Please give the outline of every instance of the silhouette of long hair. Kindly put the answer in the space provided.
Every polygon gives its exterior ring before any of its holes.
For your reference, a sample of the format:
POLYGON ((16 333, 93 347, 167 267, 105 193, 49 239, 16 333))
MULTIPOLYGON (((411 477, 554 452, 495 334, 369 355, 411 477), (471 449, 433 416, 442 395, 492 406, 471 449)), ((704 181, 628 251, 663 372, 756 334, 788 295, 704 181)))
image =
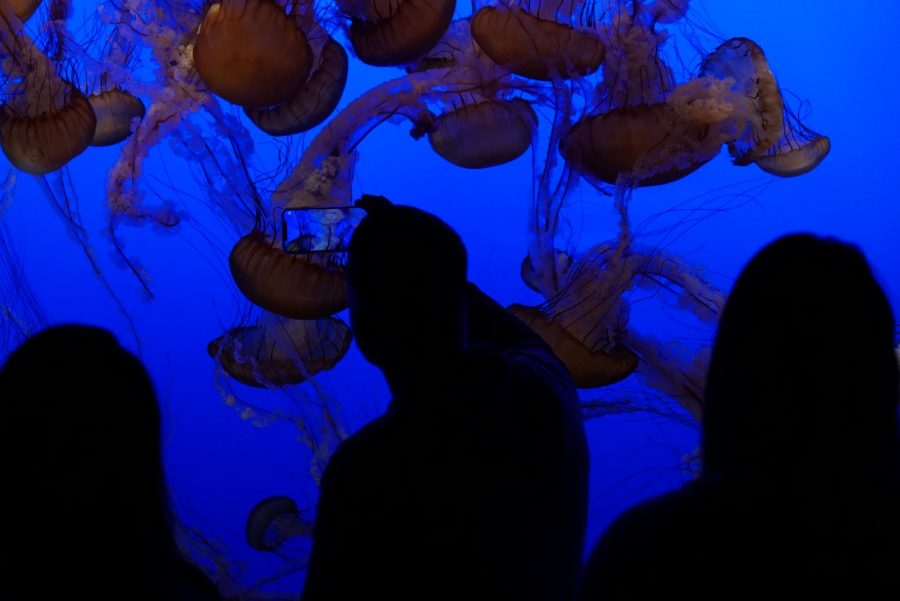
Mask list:
POLYGON ((708 377, 703 434, 705 475, 755 477, 769 481, 800 480, 796 488, 815 487, 817 483, 895 478, 897 473, 897 438, 898 364, 894 349, 894 317, 886 297, 862 253, 856 247, 833 239, 801 234, 782 237, 761 250, 744 269, 734 287, 721 318, 708 377))
POLYGON ((137 592, 161 599, 176 556, 167 491, 164 482, 160 437, 161 419, 153 386, 143 366, 106 331, 92 327, 69 325, 47 329, 27 341, 9 357, 0 374, 0 459, 6 483, 0 506, 7 517, 1 544, 5 555, 3 587, 17 578, 35 577, 34 590, 48 594, 56 590, 98 599, 137 592), (129 583, 132 591, 120 589, 123 583, 129 583))

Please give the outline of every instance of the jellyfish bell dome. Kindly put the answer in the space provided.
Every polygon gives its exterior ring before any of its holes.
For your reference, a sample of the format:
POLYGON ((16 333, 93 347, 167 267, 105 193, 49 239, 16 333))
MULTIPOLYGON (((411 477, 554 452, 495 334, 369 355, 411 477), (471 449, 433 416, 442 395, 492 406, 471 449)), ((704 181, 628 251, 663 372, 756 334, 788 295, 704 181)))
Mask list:
POLYGON ((337 0, 338 6, 351 17, 352 21, 349 31, 349 36, 354 52, 362 62, 377 66, 393 66, 404 65, 417 59, 429 51, 442 37, 451 23, 456 4, 455 0, 337 0))
POLYGON ((524 322, 539 335, 551 348, 559 360, 564 364, 578 388, 595 388, 605 386, 622 380, 631 374, 638 366, 638 357, 632 351, 621 345, 609 351, 593 351, 580 341, 561 324, 537 308, 515 304, 509 307, 509 311, 524 322))
POLYGON ((223 0, 209 7, 198 29, 193 48, 193 60, 199 76, 211 91, 228 101, 246 107, 267 106, 287 101, 298 93, 306 81, 312 66, 313 58, 311 49, 304 33, 298 25, 294 17, 285 13, 284 9, 272 0, 223 0))
POLYGON ((41 4, 41 0, 10 0, 10 3, 17 17, 23 22, 27 21, 34 13, 41 4))
POLYGON ((566 24, 540 18, 519 8, 508 6, 482 7, 471 19, 472 36, 485 53, 496 63, 523 77, 548 81, 556 77, 564 78, 587 75, 597 70, 602 63, 605 55, 605 48, 599 37, 588 31, 580 30, 566 24))
POLYGON ((218 361, 224 371, 237 381, 252 387, 283 386, 300 384, 316 374, 334 367, 346 353, 352 339, 350 328, 341 319, 331 317, 315 320, 268 320, 256 325, 233 328, 223 335, 210 342, 207 348, 208 354, 218 361))
POLYGON ((817 167, 829 153, 831 148, 831 143, 829 138, 811 131, 799 132, 786 128, 786 134, 770 150, 765 156, 760 157, 755 160, 756 165, 767 173, 781 177, 795 177, 808 173, 817 167))
POLYGON ((748 165, 764 155, 782 135, 784 123, 784 105, 780 90, 763 51, 755 42, 746 38, 733 38, 723 43, 705 58, 701 64, 700 75, 713 77, 733 82, 732 91, 741 99, 736 108, 736 130, 732 140, 728 141, 728 147, 736 165, 748 165))
POLYGON ((282 496, 272 496, 262 500, 253 507, 248 516, 246 524, 246 540, 252 548, 262 551, 274 551, 284 544, 288 539, 299 536, 310 536, 312 532, 312 522, 301 517, 300 512, 295 502, 290 497, 282 496))
POLYGON ((96 116, 97 123, 91 146, 107 146, 116 144, 125 140, 131 133, 134 119, 142 120, 146 111, 143 101, 126 91, 118 88, 113 88, 87 97, 96 116))
POLYGON ((650 186, 670 183, 688 175, 717 155, 723 142, 706 124, 681 118, 676 110, 666 102, 620 107, 603 113, 583 117, 569 131, 560 142, 560 152, 574 168, 587 177, 614 185, 620 175, 628 177, 636 186, 650 186))
POLYGON ((16 168, 33 175, 41 175, 57 170, 85 150, 93 140, 97 122, 96 116, 88 99, 72 85, 62 80, 55 80, 47 83, 61 87, 51 96, 62 99, 57 108, 52 101, 43 106, 41 101, 34 102, 26 91, 15 96, 0 107, 0 144, 5 155, 16 168))
POLYGON ((486 99, 444 113, 435 120, 432 131, 428 135, 429 142, 436 153, 453 164, 466 168, 484 168, 507 163, 517 158, 530 148, 537 128, 537 115, 528 103, 520 99, 505 100, 499 99, 486 99))
POLYGON ((316 255, 291 254, 287 253, 262 232, 254 231, 239 240, 230 254, 229 267, 234 280, 241 292, 256 305, 281 316, 297 319, 314 319, 331 315, 345 309, 348 303, 345 278, 341 269, 328 264, 328 253, 316 255))
POLYGON ((324 121, 336 108, 343 93, 347 81, 349 64, 347 54, 343 47, 329 36, 319 52, 318 62, 306 82, 296 95, 282 103, 271 106, 244 109, 249 119, 266 133, 273 136, 284 136, 303 132, 315 127, 324 121))

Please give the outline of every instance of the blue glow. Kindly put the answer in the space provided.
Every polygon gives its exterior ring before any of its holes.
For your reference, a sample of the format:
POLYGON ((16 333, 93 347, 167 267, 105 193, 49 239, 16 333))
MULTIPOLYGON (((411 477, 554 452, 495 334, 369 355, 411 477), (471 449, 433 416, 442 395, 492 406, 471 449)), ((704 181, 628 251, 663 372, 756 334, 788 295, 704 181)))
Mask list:
MULTIPOLYGON (((189 217, 176 229, 123 226, 118 233, 129 256, 140 258, 155 296, 150 301, 130 273, 116 262, 106 236, 105 180, 122 147, 92 148, 69 164, 84 223, 101 271, 134 322, 139 347, 129 323, 32 177, 18 172, 10 206, 2 216, 17 265, 26 275, 48 323, 79 322, 101 325, 114 331, 125 346, 139 353, 155 380, 166 418, 166 450, 172 491, 183 519, 226 546, 234 560, 244 564, 243 582, 248 583, 277 571, 281 559, 252 550, 244 540, 244 519, 257 501, 271 495, 289 495, 304 510, 316 506, 307 450, 291 422, 279 421, 261 428, 223 401, 206 344, 247 319, 250 307, 233 285, 226 260, 238 233, 201 203, 198 186, 183 160, 164 142, 154 149, 141 180, 149 194, 188 208, 189 217)), ((856 242, 867 254, 896 310, 900 312, 900 220, 895 143, 900 137, 900 117, 896 112, 900 81, 888 68, 900 31, 900 4, 880 2, 783 2, 775 0, 709 0, 691 3, 697 23, 713 24, 723 37, 747 36, 764 48, 772 69, 806 124, 831 138, 832 152, 816 170, 799 178, 776 179, 753 167, 734 168, 725 151, 695 173, 673 184, 634 192, 630 219, 650 241, 704 269, 707 278, 726 292, 742 265, 765 243, 787 232, 810 231, 856 242)), ((406 124, 384 124, 363 141, 353 191, 376 194, 432 211, 454 226, 469 247, 470 279, 503 304, 541 302, 519 279, 520 262, 526 253, 535 156, 529 153, 509 164, 485 170, 463 170, 436 156, 424 140, 413 141, 406 124)), ((697 431, 688 422, 648 413, 620 413, 587 422, 592 456, 591 515, 587 543, 588 550, 612 518, 635 502, 678 485, 688 477, 683 461, 697 449, 697 431)), ((380 413, 389 399, 381 375, 353 349, 335 369, 317 378, 322 392, 340 400, 344 421, 354 428, 380 413)), ((711 330, 651 296, 633 304, 631 324, 646 334, 692 348, 709 339, 711 330)), ((570 196, 567 230, 581 246, 613 238, 617 228, 611 200, 584 183, 570 196)), ((353 59, 341 108, 380 81, 402 74, 398 69, 368 67, 353 59)), ((316 392, 306 383, 301 394, 240 390, 241 398, 300 416, 297 400, 316 392)), ((279 152, 286 149, 255 130, 259 170, 277 169, 279 152)), ((583 392, 584 399, 604 399, 605 389, 583 392)), ((312 139, 313 132, 292 138, 296 148, 312 139)), ((253 129, 239 109, 221 103, 253 129)), ((263 191, 275 187, 278 177, 260 184, 263 191)), ((295 577, 285 588, 299 587, 295 577)))

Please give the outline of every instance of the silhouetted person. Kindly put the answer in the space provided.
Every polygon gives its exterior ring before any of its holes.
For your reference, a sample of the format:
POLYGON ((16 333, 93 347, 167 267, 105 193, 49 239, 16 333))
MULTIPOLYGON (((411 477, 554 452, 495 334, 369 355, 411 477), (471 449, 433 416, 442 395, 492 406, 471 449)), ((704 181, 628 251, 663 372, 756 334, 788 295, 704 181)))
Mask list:
POLYGON ((456 233, 436 217, 411 207, 391 206, 370 210, 352 237, 347 265, 352 327, 362 354, 383 371, 393 397, 386 413, 343 442, 331 459, 323 476, 304 601, 367 599, 497 599, 564 601, 572 596, 580 564, 586 515, 588 458, 585 437, 573 384, 566 370, 535 333, 466 281, 466 250, 456 233))
POLYGON ((160 414, 153 386, 143 366, 106 331, 95 327, 70 325, 51 328, 34 336, 11 354, 0 372, 0 456, 3 490, 0 500, 0 547, 0 599, 87 599, 210 600, 218 598, 213 585, 197 570, 180 559, 175 545, 161 453, 160 414))
POLYGON ((849 244, 808 235, 789 235, 774 242, 757 254, 738 278, 721 317, 708 376, 702 436, 703 468, 698 481, 628 511, 612 524, 590 556, 581 597, 584 601, 669 598, 714 599, 874 599, 900 596, 900 496, 898 492, 898 365, 893 346, 894 320, 889 304, 861 252, 849 244))

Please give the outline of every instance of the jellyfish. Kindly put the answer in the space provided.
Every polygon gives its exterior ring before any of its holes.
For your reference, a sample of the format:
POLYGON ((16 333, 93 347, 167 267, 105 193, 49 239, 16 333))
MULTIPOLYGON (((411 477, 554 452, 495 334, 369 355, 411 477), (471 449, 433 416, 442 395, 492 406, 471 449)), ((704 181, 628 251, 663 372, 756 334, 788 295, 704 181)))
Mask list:
POLYGON ((630 11, 623 7, 611 16, 611 21, 604 29, 604 40, 608 49, 603 68, 603 78, 596 91, 598 111, 584 116, 575 123, 559 143, 560 151, 570 165, 587 178, 614 185, 621 177, 634 187, 666 184, 685 177, 716 156, 727 139, 723 134, 725 120, 733 117, 730 102, 736 101, 737 93, 709 81, 676 88, 674 74, 660 54, 666 40, 665 30, 656 26, 659 21, 671 22, 682 18, 687 3, 659 2, 646 6, 636 2, 630 11))
POLYGON ((732 82, 732 89, 740 100, 735 112, 739 119, 736 125, 736 137, 728 142, 728 147, 736 165, 745 165, 764 155, 778 139, 782 133, 784 107, 781 93, 762 50, 755 42, 746 38, 733 38, 723 43, 704 59, 700 71, 700 76, 712 76, 718 79, 732 82))
POLYGON ((591 29, 573 26, 571 22, 572 14, 584 8, 577 6, 563 6, 566 2, 556 0, 551 2, 536 2, 537 6, 530 11, 516 6, 504 5, 483 7, 473 15, 471 23, 472 34, 479 45, 496 63, 523 77, 549 81, 553 79, 587 75, 597 70, 603 61, 605 54, 605 45, 591 29))
POLYGON ((451 22, 456 4, 455 0, 337 0, 338 7, 351 18, 349 38, 355 53, 362 62, 377 66, 403 65, 412 62, 430 50, 441 38, 451 22))
POLYGON ((667 102, 623 107, 583 118, 574 125, 560 144, 560 151, 572 167, 583 174, 609 184, 616 184, 621 175, 637 186, 650 186, 671 183, 692 173, 717 155, 723 142, 704 122, 685 119, 667 102))
POLYGON ((296 18, 272 0, 223 0, 209 7, 198 29, 193 47, 193 62, 204 83, 217 95, 232 103, 251 108, 272 105, 287 101, 296 95, 307 80, 313 61, 312 52, 305 35, 296 22, 296 18))
POLYGON ((322 31, 318 38, 312 38, 317 62, 308 79, 299 91, 291 98, 279 104, 254 108, 245 108, 245 112, 250 120, 266 133, 275 136, 283 136, 304 132, 320 124, 333 112, 341 98, 347 79, 349 64, 347 54, 342 46, 322 31), (320 39, 324 39, 324 43, 320 45, 315 43, 320 39))
POLYGON ((302 383, 317 373, 330 369, 337 364, 347 351, 352 337, 349 327, 339 318, 329 317, 315 320, 266 319, 253 326, 242 326, 232 329, 209 343, 207 351, 231 377, 244 384, 255 387, 280 387, 302 383))
POLYGON ((10 0, 10 4, 14 10, 15 14, 23 23, 30 18, 41 4, 41 0, 10 0))
POLYGON ((69 82, 59 76, 53 64, 24 33, 23 25, 9 4, 0 4, 0 53, 4 58, 3 64, 8 78, 4 87, 7 98, 0 109, 0 146, 12 164, 26 173, 41 175, 58 169, 85 150, 90 143, 96 126, 96 118, 87 98, 69 82))
POLYGON ((513 95, 518 88, 481 50, 473 41, 468 19, 461 19, 453 22, 442 40, 420 62, 414 70, 425 70, 429 68, 453 68, 450 80, 460 91, 458 99, 441 103, 441 113, 435 117, 429 110, 418 118, 412 135, 417 138, 426 132, 432 149, 441 157, 458 166, 466 168, 485 168, 507 163, 519 157, 531 147, 537 131, 537 114, 527 101, 513 95))
POLYGON ((296 319, 314 319, 329 316, 346 308, 348 300, 345 279, 340 267, 330 253, 314 254, 287 254, 277 240, 259 231, 252 231, 237 242, 229 256, 229 267, 235 282, 243 295, 258 306, 279 315, 296 319))
POLYGON ((107 146, 117 144, 125 140, 131 135, 135 119, 139 121, 144 117, 146 110, 143 102, 131 93, 119 88, 112 88, 92 95, 88 98, 96 116, 97 123, 94 135, 91 142, 91 146, 107 146))
POLYGON ((765 172, 782 177, 793 177, 806 174, 813 170, 823 161, 830 151, 831 145, 829 138, 814 131, 802 124, 791 112, 786 109, 782 135, 763 155, 755 159, 755 164, 765 172))
POLYGON ((638 356, 622 343, 629 314, 622 295, 633 285, 631 274, 626 272, 622 265, 610 261, 616 259, 611 246, 598 245, 569 267, 556 295, 539 308, 514 304, 508 309, 532 328, 543 338, 566 367, 578 388, 594 388, 608 385, 626 378, 638 367, 638 356))
POLYGON ((484 168, 499 165, 516 159, 530 148, 537 128, 537 116, 529 104, 520 98, 507 101, 499 100, 488 100, 465 106, 442 115, 434 122, 434 130, 428 134, 428 139, 435 152, 453 164, 467 168, 484 168))
POLYGON ((303 518, 295 502, 290 497, 282 496, 270 496, 257 503, 249 513, 246 524, 246 540, 251 547, 260 551, 275 552, 289 539, 297 537, 309 537, 312 533, 313 524, 311 520, 303 518))

